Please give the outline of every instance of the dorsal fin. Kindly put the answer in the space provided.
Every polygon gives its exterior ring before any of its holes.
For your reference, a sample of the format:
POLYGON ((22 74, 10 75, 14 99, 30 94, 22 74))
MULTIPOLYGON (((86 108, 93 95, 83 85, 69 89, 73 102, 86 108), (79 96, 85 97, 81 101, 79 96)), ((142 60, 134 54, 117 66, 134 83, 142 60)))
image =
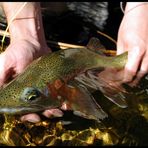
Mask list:
POLYGON ((97 53, 104 55, 103 50, 105 50, 105 47, 103 46, 98 38, 92 37, 89 41, 87 45, 86 46, 87 48, 97 53))

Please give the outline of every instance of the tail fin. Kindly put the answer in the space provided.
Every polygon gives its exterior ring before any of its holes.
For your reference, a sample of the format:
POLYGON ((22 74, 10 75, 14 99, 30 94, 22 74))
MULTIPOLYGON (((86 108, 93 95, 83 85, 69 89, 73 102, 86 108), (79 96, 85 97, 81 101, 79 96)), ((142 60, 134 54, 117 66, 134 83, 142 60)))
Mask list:
POLYGON ((122 108, 128 107, 127 106, 127 104, 125 100, 127 93, 125 89, 123 87, 119 81, 115 81, 115 79, 111 79, 111 77, 110 76, 106 77, 104 76, 109 75, 109 74, 107 70, 105 70, 96 75, 96 72, 92 71, 88 71, 86 76, 84 73, 76 77, 75 79, 86 86, 91 88, 95 90, 97 90, 99 89, 104 95, 105 96, 111 101, 115 104, 122 108))

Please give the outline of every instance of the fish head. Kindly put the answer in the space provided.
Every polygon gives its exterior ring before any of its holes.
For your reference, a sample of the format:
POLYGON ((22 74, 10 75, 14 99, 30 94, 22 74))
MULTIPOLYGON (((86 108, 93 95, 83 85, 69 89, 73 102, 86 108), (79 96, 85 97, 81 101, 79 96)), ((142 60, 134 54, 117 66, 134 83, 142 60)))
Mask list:
POLYGON ((13 114, 23 114, 35 112, 42 111, 46 109, 56 108, 60 106, 61 104, 61 102, 57 99, 52 98, 49 90, 48 87, 47 87, 43 89, 42 90, 36 87, 24 87, 20 92, 16 91, 15 90, 15 94, 11 92, 13 92, 13 91, 6 93, 8 95, 3 95, 7 89, 5 91, 4 89, 1 96, 0 94, 0 113, 13 114))

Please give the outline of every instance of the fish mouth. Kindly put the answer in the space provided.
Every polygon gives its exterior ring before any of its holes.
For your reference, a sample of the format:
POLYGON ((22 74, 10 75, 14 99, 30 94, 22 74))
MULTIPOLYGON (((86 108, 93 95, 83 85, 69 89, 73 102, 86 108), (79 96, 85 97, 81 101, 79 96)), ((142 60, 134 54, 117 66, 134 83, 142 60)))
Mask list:
POLYGON ((3 113, 15 115, 14 114, 16 115, 19 114, 24 114, 37 112, 42 111, 48 109, 52 109, 57 107, 53 106, 49 106, 35 105, 27 106, 19 105, 21 106, 9 107, 11 106, 7 107, 0 107, 0 113, 3 114, 3 113))

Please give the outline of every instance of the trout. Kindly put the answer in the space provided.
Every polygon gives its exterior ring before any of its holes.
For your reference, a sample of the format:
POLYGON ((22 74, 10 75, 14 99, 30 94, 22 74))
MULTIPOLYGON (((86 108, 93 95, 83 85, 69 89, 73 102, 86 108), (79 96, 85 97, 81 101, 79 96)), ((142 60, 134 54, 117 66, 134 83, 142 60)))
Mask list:
MULTIPOLYGON (((87 45, 86 48, 72 48, 61 50, 42 56, 35 60, 29 65, 24 69, 25 70, 5 86, 0 89, 0 113, 11 114, 24 114, 28 113, 41 111, 54 108, 60 108, 64 102, 73 110, 75 114, 78 114, 89 119, 94 119, 99 121, 107 117, 107 115, 100 106, 95 100, 91 94, 84 85, 81 85, 73 79, 80 74, 89 70, 94 69, 98 69, 104 67, 122 68, 125 66, 127 58, 127 52, 113 57, 109 57, 99 54, 93 50, 98 46, 98 49, 103 47, 97 39, 92 38, 89 42, 90 48, 87 45)), ((116 98, 114 101, 114 97, 109 96, 110 100, 115 103, 121 107, 127 107, 126 101, 122 98, 116 98)))

